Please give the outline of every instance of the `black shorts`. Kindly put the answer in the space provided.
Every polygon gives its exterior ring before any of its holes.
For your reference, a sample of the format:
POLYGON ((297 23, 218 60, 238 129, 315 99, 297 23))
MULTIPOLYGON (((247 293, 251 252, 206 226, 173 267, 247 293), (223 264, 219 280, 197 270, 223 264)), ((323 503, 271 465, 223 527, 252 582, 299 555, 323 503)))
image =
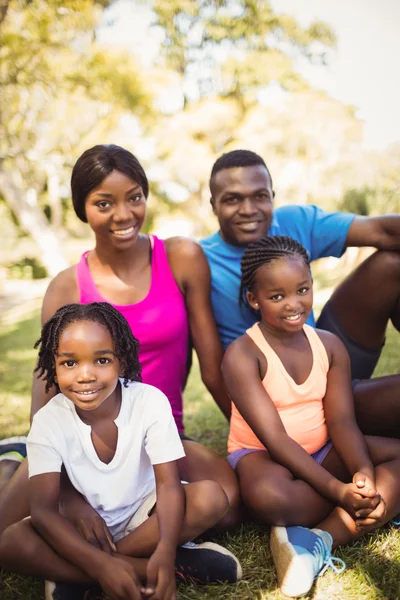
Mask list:
POLYGON ((184 433, 183 432, 179 432, 179 434, 181 441, 195 441, 184 433))
POLYGON ((348 334, 338 321, 329 300, 323 308, 315 326, 320 329, 330 331, 339 337, 345 345, 350 357, 351 365, 351 375, 353 380, 367 379, 371 378, 373 372, 380 357, 382 351, 383 345, 381 347, 374 349, 365 348, 361 346, 352 338, 348 334))

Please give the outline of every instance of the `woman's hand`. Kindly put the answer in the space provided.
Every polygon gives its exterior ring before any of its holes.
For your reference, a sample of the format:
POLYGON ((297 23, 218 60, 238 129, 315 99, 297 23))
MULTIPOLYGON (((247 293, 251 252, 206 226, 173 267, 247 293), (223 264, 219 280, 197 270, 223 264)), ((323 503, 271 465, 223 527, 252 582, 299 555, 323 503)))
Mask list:
POLYGON ((128 561, 118 557, 107 556, 102 566, 101 572, 98 577, 98 581, 109 600, 142 600, 141 585, 138 577, 134 568, 128 561))
POLYGON ((353 518, 355 520, 360 516, 364 517, 370 515, 377 507, 381 501, 381 497, 375 490, 364 487, 360 488, 354 483, 341 484, 338 499, 339 505, 343 507, 353 518))
POLYGON ((142 596, 149 600, 176 600, 176 588, 175 565, 175 552, 173 551, 157 548, 149 560, 147 568, 147 585, 141 589, 142 596))

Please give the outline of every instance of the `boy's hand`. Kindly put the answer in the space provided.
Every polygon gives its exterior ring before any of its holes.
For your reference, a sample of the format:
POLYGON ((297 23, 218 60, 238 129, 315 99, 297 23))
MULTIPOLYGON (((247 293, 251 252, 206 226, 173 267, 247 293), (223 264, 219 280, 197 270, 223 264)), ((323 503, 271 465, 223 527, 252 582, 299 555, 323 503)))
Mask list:
POLYGON ((380 495, 375 492, 375 490, 359 489, 356 484, 353 483, 349 484, 342 484, 338 500, 338 503, 356 520, 358 515, 363 517, 367 516, 375 510, 381 501, 380 495))
POLYGON ((175 556, 175 551, 165 549, 157 548, 149 560, 147 568, 147 585, 141 588, 141 592, 144 598, 150 600, 176 600, 175 556))
POLYGON ((108 554, 116 553, 116 547, 110 532, 104 520, 83 498, 80 502, 74 500, 74 505, 65 502, 63 506, 63 514, 73 523, 77 530, 88 543, 100 549, 108 554))
POLYGON ((126 561, 120 558, 108 556, 106 561, 104 561, 98 581, 109 600, 142 600, 141 585, 134 568, 126 561))

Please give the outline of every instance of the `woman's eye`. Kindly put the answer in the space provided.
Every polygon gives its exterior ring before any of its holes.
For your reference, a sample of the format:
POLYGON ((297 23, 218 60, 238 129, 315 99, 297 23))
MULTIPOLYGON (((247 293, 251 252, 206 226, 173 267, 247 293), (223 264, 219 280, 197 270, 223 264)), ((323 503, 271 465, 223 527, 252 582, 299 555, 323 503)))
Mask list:
POLYGON ((102 210, 107 209, 110 205, 111 204, 107 201, 101 201, 97 203, 96 206, 102 210))
POLYGON ((142 195, 141 194, 138 194, 133 196, 130 198, 131 203, 132 202, 138 202, 142 199, 142 195))

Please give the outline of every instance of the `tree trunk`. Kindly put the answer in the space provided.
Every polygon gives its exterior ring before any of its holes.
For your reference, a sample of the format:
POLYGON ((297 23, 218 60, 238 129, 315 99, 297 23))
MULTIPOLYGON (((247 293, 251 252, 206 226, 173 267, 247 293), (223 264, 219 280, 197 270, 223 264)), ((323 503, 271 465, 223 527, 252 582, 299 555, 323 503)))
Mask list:
POLYGON ((56 236, 54 232, 49 226, 45 217, 38 205, 36 199, 36 191, 32 189, 28 192, 20 188, 17 184, 16 179, 13 174, 4 170, 0 170, 0 188, 6 201, 16 216, 22 229, 35 241, 40 250, 40 257, 50 276, 54 277, 57 273, 66 268, 68 264, 63 254, 56 236))

